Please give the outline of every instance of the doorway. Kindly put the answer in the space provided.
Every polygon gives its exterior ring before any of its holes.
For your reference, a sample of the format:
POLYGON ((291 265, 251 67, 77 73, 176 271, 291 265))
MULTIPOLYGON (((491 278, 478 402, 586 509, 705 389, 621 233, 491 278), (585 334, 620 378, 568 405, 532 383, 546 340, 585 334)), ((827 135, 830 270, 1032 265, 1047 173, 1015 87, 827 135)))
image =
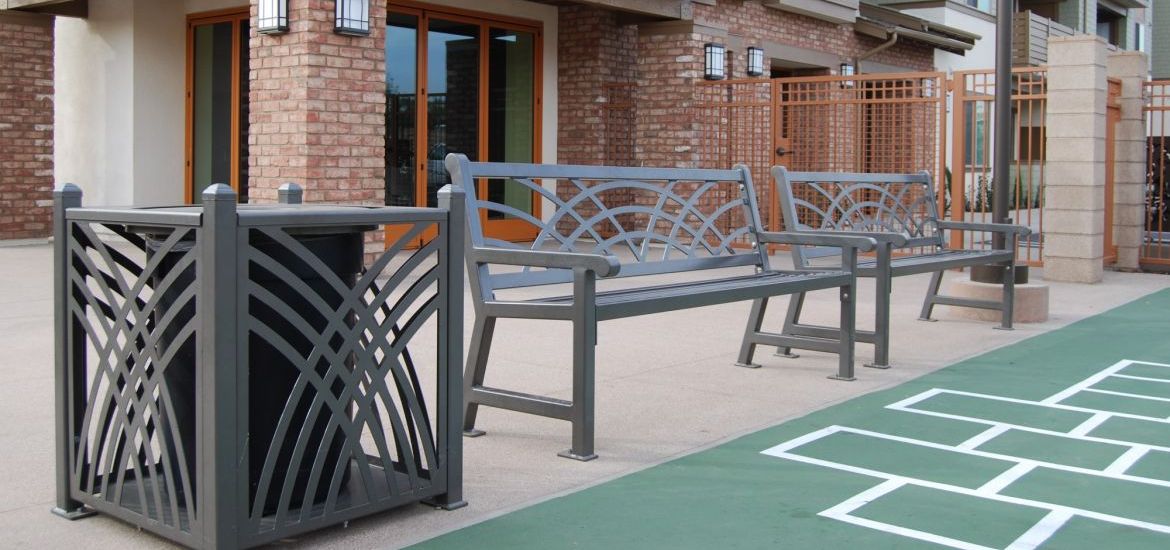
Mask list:
MULTIPOLYGON (((434 9, 392 4, 388 7, 386 41, 386 204, 396 206, 435 206, 437 191, 450 181, 443 162, 448 153, 464 153, 469 159, 502 162, 540 162, 541 59, 541 24, 446 8, 434 9)), ((540 197, 520 185, 506 180, 485 180, 476 183, 477 196, 506 205, 508 212, 490 211, 482 221, 489 237, 514 241, 534 239, 536 227, 518 218, 529 215, 540 218, 540 197)), ((388 231, 387 243, 400 237, 388 231)))
POLYGON ((189 15, 187 28, 186 152, 185 164, 186 198, 188 203, 199 203, 203 189, 215 183, 229 184, 237 192, 240 202, 248 202, 248 175, 247 144, 248 124, 249 18, 248 7, 189 15))

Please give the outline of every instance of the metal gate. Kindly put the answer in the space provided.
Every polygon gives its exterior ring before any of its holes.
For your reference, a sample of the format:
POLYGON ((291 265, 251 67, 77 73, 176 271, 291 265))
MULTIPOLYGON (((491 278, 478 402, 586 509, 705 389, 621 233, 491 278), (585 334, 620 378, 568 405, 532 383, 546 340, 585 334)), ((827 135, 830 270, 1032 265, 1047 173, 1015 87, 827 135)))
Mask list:
POLYGON ((1146 266, 1170 266, 1170 80, 1145 82, 1144 96, 1149 99, 1144 108, 1146 120, 1148 153, 1146 167, 1145 222, 1142 243, 1139 249, 1139 262, 1146 266))

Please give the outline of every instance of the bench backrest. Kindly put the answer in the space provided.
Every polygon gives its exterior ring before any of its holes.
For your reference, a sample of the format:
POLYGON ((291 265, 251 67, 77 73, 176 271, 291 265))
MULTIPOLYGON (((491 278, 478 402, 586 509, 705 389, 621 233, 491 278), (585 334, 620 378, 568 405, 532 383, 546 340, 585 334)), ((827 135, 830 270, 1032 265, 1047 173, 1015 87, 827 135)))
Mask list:
MULTIPOLYGON (((464 155, 450 154, 445 161, 453 182, 467 190, 468 241, 471 246, 573 252, 623 256, 619 277, 624 277, 752 265, 768 270, 767 259, 755 235, 762 229, 750 174, 744 165, 728 170, 678 169, 471 162, 464 155), (504 180, 521 191, 535 193, 552 212, 543 212, 540 218, 493 199, 481 187, 489 180, 504 180), (506 216, 510 222, 531 225, 535 234, 532 242, 514 243, 488 237, 484 232, 484 220, 506 216), (557 182, 556 192, 545 187, 541 181, 557 182)), ((494 290, 568 282, 573 279, 570 270, 536 269, 491 273, 488 266, 480 266, 471 273, 472 283, 486 296, 494 290)))
MULTIPOLYGON (((930 174, 925 171, 909 174, 822 172, 792 172, 781 166, 775 166, 772 172, 780 202, 785 229, 789 231, 827 230, 899 233, 908 238, 907 247, 943 247, 943 236, 937 225, 938 209, 930 174)), ((793 262, 800 267, 808 267, 811 259, 817 255, 805 247, 793 246, 793 262)))

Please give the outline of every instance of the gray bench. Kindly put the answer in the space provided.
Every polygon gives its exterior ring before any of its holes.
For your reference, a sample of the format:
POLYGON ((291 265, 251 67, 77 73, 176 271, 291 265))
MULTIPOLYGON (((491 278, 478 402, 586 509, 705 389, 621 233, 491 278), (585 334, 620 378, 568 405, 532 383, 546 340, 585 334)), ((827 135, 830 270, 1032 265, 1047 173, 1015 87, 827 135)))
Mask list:
POLYGON ((483 435, 474 427, 479 406, 483 405, 570 421, 572 425, 572 447, 559 455, 583 461, 594 458, 594 357, 598 321, 753 299, 764 305, 769 297, 826 289, 840 288, 841 330, 831 338, 774 334, 755 331, 753 343, 839 353, 838 378, 853 379, 854 270, 858 251, 872 250, 877 243, 864 237, 764 232, 748 170, 741 166, 731 170, 662 169, 468 162, 465 156, 452 154, 445 160, 454 184, 480 191, 467 193, 469 279, 476 316, 466 367, 464 431, 467 436, 483 435), (523 318, 569 321, 573 323, 572 353, 572 401, 483 385, 497 318, 523 318), (764 248, 769 243, 834 246, 842 249, 842 264, 833 269, 796 271, 773 270, 764 248), (482 182, 504 180, 522 195, 531 192, 555 208, 540 218, 488 197, 482 182), (513 243, 485 237, 482 220, 504 218, 532 225, 537 237, 530 243, 513 243), (665 284, 654 282, 620 290, 598 291, 597 280, 680 273, 696 274, 690 281, 665 284), (533 289, 551 284, 571 284, 571 294, 509 299, 496 294, 509 289, 533 289), (739 267, 738 273, 716 272, 707 277, 697 276, 700 271, 739 267), (542 180, 562 182, 560 194, 542 186, 542 180))
MULTIPOLYGON (((778 165, 772 171, 780 201, 785 228, 791 231, 830 231, 836 234, 866 235, 878 241, 876 257, 859 260, 857 276, 875 278, 876 310, 875 331, 857 331, 857 341, 875 344, 875 360, 865 366, 887 369, 889 342, 889 298, 893 277, 929 272, 933 274, 919 318, 929 321, 935 304, 1001 310, 1001 328, 1010 329, 1012 325, 1016 258, 1019 239, 1030 234, 1028 227, 1008 224, 976 223, 940 219, 930 174, 924 171, 914 174, 875 174, 812 172, 790 172, 778 165), (939 291, 944 271, 948 269, 996 265, 1004 266, 1002 299, 998 301, 981 300, 941 295, 939 291), (947 230, 975 231, 1005 234, 1006 249, 966 249, 949 246, 943 233, 947 230)), ((791 300, 782 333, 789 335, 812 335, 828 337, 836 333, 834 328, 800 324, 804 295, 798 295, 791 300)), ((797 269, 816 269, 817 250, 801 246, 792 246, 792 258, 797 269)), ((790 350, 780 347, 780 355, 791 355, 790 350)))

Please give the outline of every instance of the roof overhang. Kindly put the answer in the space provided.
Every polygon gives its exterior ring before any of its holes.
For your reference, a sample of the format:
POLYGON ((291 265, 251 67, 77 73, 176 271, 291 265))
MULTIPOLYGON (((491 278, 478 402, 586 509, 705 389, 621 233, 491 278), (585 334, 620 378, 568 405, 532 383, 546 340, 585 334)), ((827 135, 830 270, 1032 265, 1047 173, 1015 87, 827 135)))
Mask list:
POLYGON ((0 0, 0 10, 8 10, 76 17, 86 17, 88 13, 88 0, 0 0))
POLYGON ((822 20, 840 24, 851 24, 857 19, 859 0, 763 0, 762 5, 778 10, 795 13, 822 20))
POLYGON ((881 39, 887 39, 894 35, 928 44, 938 49, 961 55, 973 48, 975 43, 981 36, 964 30, 933 22, 892 9, 872 4, 861 2, 859 6, 859 18, 854 24, 854 29, 857 33, 881 39))
MULTIPOLYGON (((654 21, 675 20, 693 20, 693 9, 691 0, 574 0, 570 3, 597 7, 622 13, 640 20, 654 21)), ((559 4, 565 2, 551 1, 546 3, 559 4)))

